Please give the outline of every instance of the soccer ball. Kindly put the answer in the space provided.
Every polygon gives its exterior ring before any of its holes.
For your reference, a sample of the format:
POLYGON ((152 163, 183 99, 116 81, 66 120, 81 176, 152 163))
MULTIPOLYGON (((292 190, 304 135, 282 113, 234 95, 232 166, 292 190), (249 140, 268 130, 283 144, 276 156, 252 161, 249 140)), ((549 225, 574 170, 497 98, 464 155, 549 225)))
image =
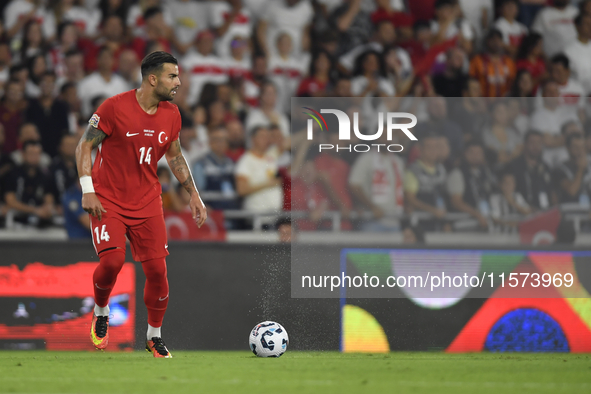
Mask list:
POLYGON ((280 357, 287 349, 289 339, 285 328, 278 323, 270 321, 264 321, 264 322, 257 324, 252 330, 249 337, 249 344, 250 348, 255 355, 259 357, 280 357))

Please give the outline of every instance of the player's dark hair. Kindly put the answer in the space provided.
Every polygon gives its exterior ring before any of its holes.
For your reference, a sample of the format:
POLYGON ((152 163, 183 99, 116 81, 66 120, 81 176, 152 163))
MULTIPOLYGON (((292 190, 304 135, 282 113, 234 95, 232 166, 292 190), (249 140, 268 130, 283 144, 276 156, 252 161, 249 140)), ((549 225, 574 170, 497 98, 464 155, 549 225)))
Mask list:
POLYGON ((150 74, 159 73, 161 72, 165 63, 170 63, 178 66, 178 62, 175 57, 168 53, 163 51, 157 51, 149 54, 142 60, 141 66, 141 70, 142 78, 147 78, 150 74))
POLYGON ((156 7, 151 7, 146 10, 143 15, 144 22, 145 21, 146 21, 158 14, 160 14, 163 12, 161 7, 155 6, 156 7))
POLYGON ((560 53, 555 55, 551 58, 551 64, 562 64, 565 68, 566 69, 570 69, 570 61, 568 57, 564 54, 560 53))

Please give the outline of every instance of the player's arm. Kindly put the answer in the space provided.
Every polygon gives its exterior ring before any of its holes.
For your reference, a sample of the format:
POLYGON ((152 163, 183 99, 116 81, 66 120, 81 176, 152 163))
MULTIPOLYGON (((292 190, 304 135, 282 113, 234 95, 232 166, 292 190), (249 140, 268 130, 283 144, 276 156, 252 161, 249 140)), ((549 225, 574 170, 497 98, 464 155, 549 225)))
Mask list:
POLYGON ((92 167, 92 150, 96 148, 107 136, 104 132, 88 124, 87 129, 80 140, 76 149, 76 158, 77 168, 83 193, 82 202, 82 208, 87 212, 101 220, 103 212, 106 212, 95 193, 93 187, 91 175, 92 167))
POLYGON ((179 140, 174 140, 166 153, 166 158, 169 166, 172 172, 180 183, 190 195, 190 200, 189 204, 194 218, 198 226, 201 227, 205 222, 207 218, 207 212, 204 204, 200 197, 186 160, 182 153, 179 140))

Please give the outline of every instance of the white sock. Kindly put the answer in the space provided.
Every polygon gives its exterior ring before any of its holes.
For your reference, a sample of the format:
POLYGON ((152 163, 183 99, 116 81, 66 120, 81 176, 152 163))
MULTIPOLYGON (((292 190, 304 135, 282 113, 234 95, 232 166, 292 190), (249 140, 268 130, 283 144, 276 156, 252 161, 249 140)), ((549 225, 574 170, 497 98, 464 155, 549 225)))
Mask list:
POLYGON ((94 310, 94 314, 97 316, 109 316, 110 309, 108 305, 105 307, 99 307, 99 306, 95 304, 94 310))
POLYGON ((154 327, 148 324, 147 335, 147 339, 150 340, 154 337, 161 337, 161 327, 154 327))

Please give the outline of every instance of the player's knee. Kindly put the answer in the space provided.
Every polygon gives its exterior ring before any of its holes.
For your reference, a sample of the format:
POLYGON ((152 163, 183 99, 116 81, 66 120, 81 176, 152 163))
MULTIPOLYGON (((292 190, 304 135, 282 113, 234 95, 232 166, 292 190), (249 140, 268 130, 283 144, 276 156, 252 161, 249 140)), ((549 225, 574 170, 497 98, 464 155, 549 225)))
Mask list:
POLYGON ((159 259, 155 259, 143 262, 144 270, 147 280, 151 282, 162 282, 166 281, 167 271, 166 263, 164 257, 159 259))
POLYGON ((119 272, 121 269, 125 261, 125 252, 119 248, 111 249, 100 254, 100 264, 106 269, 110 271, 114 271, 119 272))

